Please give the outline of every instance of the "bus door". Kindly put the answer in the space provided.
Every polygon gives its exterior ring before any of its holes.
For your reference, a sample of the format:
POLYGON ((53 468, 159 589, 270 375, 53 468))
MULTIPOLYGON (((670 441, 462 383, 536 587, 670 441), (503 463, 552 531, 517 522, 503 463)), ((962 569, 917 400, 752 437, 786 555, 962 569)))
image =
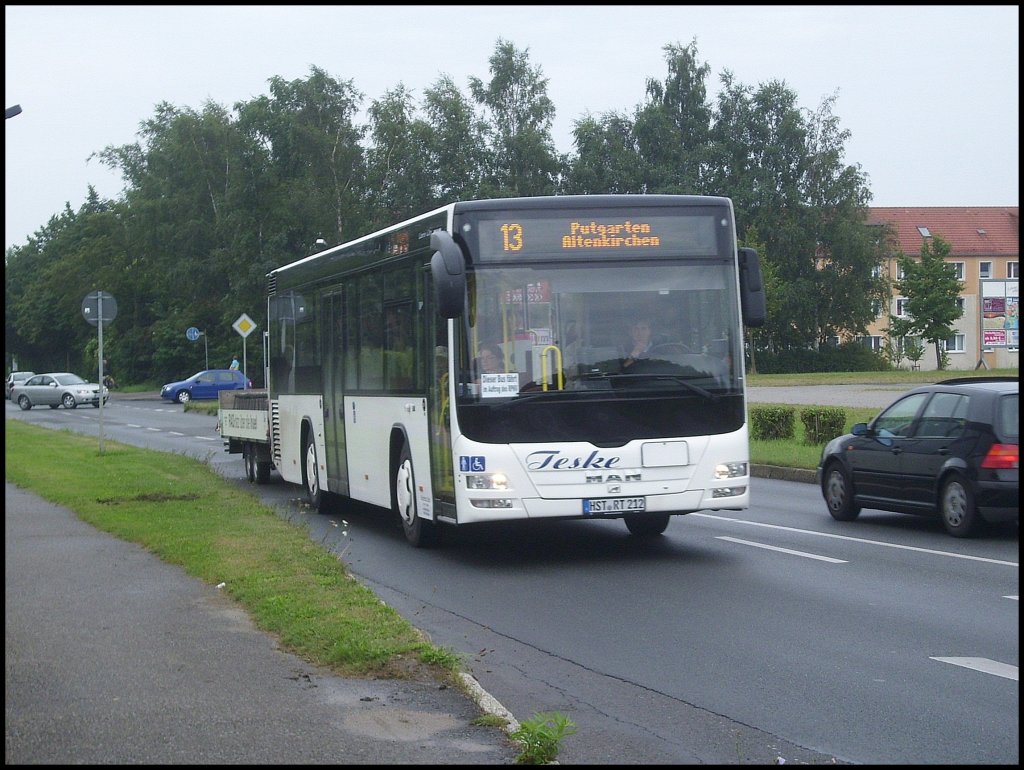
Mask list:
POLYGON ((323 348, 323 401, 326 460, 329 491, 348 496, 350 492, 346 459, 346 441, 344 417, 344 341, 345 337, 344 308, 344 297, 341 290, 327 292, 323 297, 321 304, 322 309, 321 318, 323 326, 321 337, 323 348))

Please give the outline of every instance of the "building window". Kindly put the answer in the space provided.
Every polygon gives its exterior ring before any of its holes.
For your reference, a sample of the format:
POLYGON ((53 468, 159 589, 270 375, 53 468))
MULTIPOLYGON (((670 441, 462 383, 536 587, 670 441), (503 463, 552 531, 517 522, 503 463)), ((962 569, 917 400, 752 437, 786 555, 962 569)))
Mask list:
POLYGON ((877 300, 873 300, 871 304, 872 312, 876 319, 880 318, 882 313, 882 303, 877 300))
POLYGON ((945 348, 946 352, 955 353, 962 353, 966 351, 965 342, 965 335, 961 334, 955 334, 945 341, 945 348))
POLYGON ((965 273, 965 262, 950 262, 954 267, 954 273, 957 280, 963 281, 965 273))
POLYGON ((929 228, 924 226, 918 226, 917 228, 922 237, 926 238, 931 237, 931 234, 929 228))
POLYGON ((896 310, 895 315, 902 318, 908 317, 909 315, 907 308, 909 301, 907 298, 896 298, 896 310))
POLYGON ((961 316, 964 314, 965 306, 965 301, 963 297, 958 297, 956 301, 956 305, 959 311, 961 316))
POLYGON ((992 261, 983 261, 979 263, 979 279, 987 279, 992 278, 992 261))
POLYGON ((863 336, 858 338, 858 342, 859 342, 874 352, 880 352, 882 349, 882 340, 881 336, 873 335, 875 336, 863 336))
POLYGON ((1007 263, 1007 278, 1019 278, 1019 261, 1012 261, 1007 263))

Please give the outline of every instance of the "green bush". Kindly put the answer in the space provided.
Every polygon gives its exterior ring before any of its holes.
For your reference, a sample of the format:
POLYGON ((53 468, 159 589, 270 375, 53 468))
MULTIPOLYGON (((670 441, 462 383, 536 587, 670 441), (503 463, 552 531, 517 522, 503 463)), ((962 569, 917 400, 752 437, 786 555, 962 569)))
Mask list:
POLYGON ((851 372, 888 371, 893 368, 885 356, 858 342, 848 342, 838 346, 826 345, 817 350, 809 349, 794 349, 778 351, 757 351, 756 356, 758 374, 802 373, 815 372, 851 372))
POLYGON ((800 418, 804 428, 804 444, 823 445, 833 438, 843 434, 845 430, 846 413, 844 409, 831 407, 811 407, 800 410, 800 418))
POLYGON ((754 440, 781 440, 792 439, 795 434, 795 408, 787 406, 759 406, 752 409, 750 414, 751 436, 754 440))
POLYGON ((522 722, 517 730, 510 734, 510 737, 521 745, 522 750, 516 759, 516 764, 551 764, 556 760, 562 738, 575 734, 577 725, 560 712, 546 712, 544 713, 535 713, 532 718, 522 722))

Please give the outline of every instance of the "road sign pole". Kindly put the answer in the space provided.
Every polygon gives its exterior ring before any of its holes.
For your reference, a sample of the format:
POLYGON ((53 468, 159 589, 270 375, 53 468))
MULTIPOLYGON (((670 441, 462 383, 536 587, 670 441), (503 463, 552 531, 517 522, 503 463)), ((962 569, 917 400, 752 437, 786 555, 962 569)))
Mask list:
POLYGON ((102 291, 96 291, 86 295, 82 303, 82 314, 86 321, 98 327, 98 356, 99 422, 99 448, 101 455, 103 452, 103 410, 104 404, 103 327, 104 323, 113 321, 117 314, 117 303, 113 295, 102 291))
POLYGON ((104 368, 103 364, 104 360, 103 353, 103 293, 99 292, 97 297, 98 315, 98 354, 99 362, 98 366, 99 378, 98 382, 99 388, 99 451, 102 455, 104 451, 104 445, 103 441, 104 435, 103 410, 104 406, 104 368))

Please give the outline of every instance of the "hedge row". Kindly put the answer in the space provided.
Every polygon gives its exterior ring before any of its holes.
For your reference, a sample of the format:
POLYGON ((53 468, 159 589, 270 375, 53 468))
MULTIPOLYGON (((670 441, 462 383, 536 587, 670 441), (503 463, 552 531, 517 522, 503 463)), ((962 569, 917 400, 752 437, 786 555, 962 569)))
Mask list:
MULTIPOLYGON (((750 415, 751 435, 754 440, 786 440, 795 438, 795 408, 786 406, 759 406, 752 409, 750 415)), ((822 445, 845 432, 846 415, 843 409, 831 407, 809 407, 800 410, 800 418, 804 428, 804 443, 812 445, 822 445)))

